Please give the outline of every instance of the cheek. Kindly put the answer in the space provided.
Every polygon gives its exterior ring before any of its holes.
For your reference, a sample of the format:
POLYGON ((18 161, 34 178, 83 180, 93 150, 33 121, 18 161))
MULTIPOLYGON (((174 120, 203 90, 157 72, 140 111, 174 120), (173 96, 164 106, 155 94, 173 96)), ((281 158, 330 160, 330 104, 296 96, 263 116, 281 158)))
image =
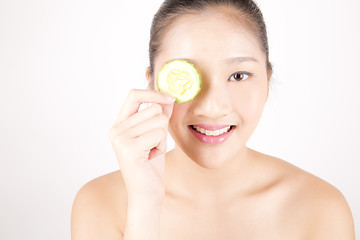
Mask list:
POLYGON ((173 109, 173 110, 169 123, 170 127, 173 128, 180 124, 181 124, 180 120, 184 120, 185 114, 187 110, 187 103, 177 104, 175 102, 173 109))
POLYGON ((263 111, 264 106, 267 98, 267 87, 262 84, 262 85, 254 83, 254 84, 245 85, 231 88, 230 93, 232 104, 236 112, 238 112, 243 122, 252 122, 256 123, 260 117, 263 111))
POLYGON ((157 84, 154 78, 152 78, 150 82, 149 86, 153 88, 152 89, 150 88, 152 90, 159 91, 157 87, 157 84), (152 83, 152 87, 151 85, 152 83))

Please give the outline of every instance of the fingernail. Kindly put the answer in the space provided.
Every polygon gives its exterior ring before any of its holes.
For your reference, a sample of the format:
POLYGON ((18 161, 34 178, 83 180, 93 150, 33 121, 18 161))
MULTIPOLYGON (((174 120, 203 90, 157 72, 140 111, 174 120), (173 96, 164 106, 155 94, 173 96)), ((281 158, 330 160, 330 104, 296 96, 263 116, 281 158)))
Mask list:
POLYGON ((166 99, 172 102, 174 102, 176 99, 173 97, 169 95, 166 95, 166 99))

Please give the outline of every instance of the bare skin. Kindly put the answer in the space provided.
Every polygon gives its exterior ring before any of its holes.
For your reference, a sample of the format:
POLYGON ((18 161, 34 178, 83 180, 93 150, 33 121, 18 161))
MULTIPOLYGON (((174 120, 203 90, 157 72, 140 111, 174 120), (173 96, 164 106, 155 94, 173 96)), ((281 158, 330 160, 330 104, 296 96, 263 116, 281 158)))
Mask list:
MULTIPOLYGON (((257 181, 254 186, 231 196, 216 196, 216 192, 212 197, 200 199, 196 196, 192 197, 177 190, 183 188, 182 184, 173 186, 168 189, 162 208, 161 217, 161 239, 263 239, 355 239, 351 212, 342 194, 335 188, 326 182, 280 159, 262 154, 249 149, 255 160, 259 162, 256 171, 257 181)), ((124 182, 120 171, 116 171, 93 180, 85 185, 80 191, 75 201, 72 223, 73 239, 122 239, 125 227, 127 203, 127 196, 124 182)), ((166 157, 171 157, 174 151, 169 151, 166 157)), ((239 183, 239 189, 243 188, 239 183)))
POLYGON ((154 76, 147 75, 150 83, 155 78, 160 68, 167 60, 181 58, 190 59, 198 68, 203 78, 203 87, 199 95, 192 101, 182 104, 175 104, 157 91, 135 91, 131 92, 110 132, 110 136, 121 170, 100 177, 86 184, 79 192, 74 202, 72 217, 72 239, 161 239, 166 240, 189 239, 327 239, 354 239, 354 225, 349 207, 341 193, 330 184, 280 159, 260 153, 247 147, 246 143, 256 127, 268 95, 268 82, 271 74, 267 71, 264 55, 255 38, 247 28, 234 21, 228 9, 218 9, 201 14, 180 16, 164 35, 162 50, 156 59, 154 76), (210 145, 201 142, 193 136, 187 126, 201 123, 214 124, 223 123, 236 126, 231 137, 221 144, 210 145), (166 153, 166 134, 168 130, 176 142, 175 149, 166 153), (239 71, 253 73, 238 82, 230 76, 239 71), (152 106, 145 110, 137 112, 140 102, 152 102, 152 106), (256 60, 238 61, 245 56, 256 60))

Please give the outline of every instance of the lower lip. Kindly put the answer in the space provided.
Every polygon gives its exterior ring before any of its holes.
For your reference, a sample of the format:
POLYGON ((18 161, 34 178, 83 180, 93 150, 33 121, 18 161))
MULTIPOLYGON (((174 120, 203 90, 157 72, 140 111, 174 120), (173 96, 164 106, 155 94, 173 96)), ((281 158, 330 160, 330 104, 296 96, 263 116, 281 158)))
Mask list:
POLYGON ((230 131, 226 133, 216 136, 208 136, 200 133, 196 131, 191 127, 193 126, 188 126, 190 130, 199 141, 204 143, 211 144, 218 144, 222 143, 228 139, 231 135, 233 132, 235 128, 235 126, 232 126, 230 131))

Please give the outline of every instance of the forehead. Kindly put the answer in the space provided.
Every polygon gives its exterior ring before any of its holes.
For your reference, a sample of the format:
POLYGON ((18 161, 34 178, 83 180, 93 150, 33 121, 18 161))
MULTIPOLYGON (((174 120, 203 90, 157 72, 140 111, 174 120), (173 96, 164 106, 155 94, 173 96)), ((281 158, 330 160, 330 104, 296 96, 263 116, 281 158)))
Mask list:
POLYGON ((241 24, 241 21, 236 19, 232 15, 219 11, 207 11, 199 13, 183 15, 179 17, 170 25, 165 33, 161 42, 161 48, 158 56, 160 64, 172 58, 186 58, 195 59, 198 61, 215 61, 233 57, 246 56, 250 56, 265 61, 265 56, 254 34, 246 24, 241 24))

